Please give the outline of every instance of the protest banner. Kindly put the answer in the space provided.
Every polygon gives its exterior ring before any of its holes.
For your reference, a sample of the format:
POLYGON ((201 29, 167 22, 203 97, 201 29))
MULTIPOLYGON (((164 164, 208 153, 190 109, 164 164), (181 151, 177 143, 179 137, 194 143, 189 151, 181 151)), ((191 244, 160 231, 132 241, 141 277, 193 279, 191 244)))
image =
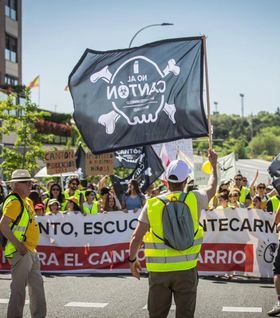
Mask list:
POLYGON ((185 138, 194 138, 208 135, 208 126, 204 110, 203 99, 203 84, 205 43, 203 35, 197 37, 170 39, 151 43, 138 47, 120 50, 113 50, 104 52, 87 49, 69 76, 69 86, 74 105, 74 120, 88 148, 95 154, 109 152, 151 144, 155 144, 185 138))
MULTIPOLYGON (((37 248, 43 272, 56 273, 62 272, 77 273, 129 273, 129 242, 132 234, 137 225, 139 213, 115 211, 106 214, 86 215, 72 213, 37 217, 41 234, 40 244, 37 248)), ((204 227, 205 231, 204 243, 199 258, 198 268, 200 276, 232 274, 255 277, 273 277, 272 268, 274 256, 278 243, 274 216, 261 210, 233 209, 228 208, 224 210, 219 208, 214 211, 202 211, 200 222, 204 227)), ((0 271, 8 271, 10 267, 0 250, 0 271)), ((142 247, 137 255, 144 270, 145 268, 145 259, 142 247)))
POLYGON ((142 153, 139 158, 136 166, 134 170, 128 175, 124 178, 120 178, 114 175, 111 176, 111 181, 114 188, 115 192, 121 202, 123 195, 127 189, 128 184, 131 179, 137 180, 140 190, 144 193, 150 185, 154 183, 164 171, 161 160, 160 160, 151 146, 144 146, 142 153))
POLYGON ((47 174, 50 175, 65 173, 70 172, 75 172, 76 170, 76 166, 75 155, 73 150, 58 150, 54 151, 49 151, 45 153, 44 160, 46 164, 47 174))
POLYGON ((114 163, 115 158, 113 153, 109 153, 100 155, 95 155, 91 153, 87 153, 86 155, 85 168, 85 172, 87 176, 106 175, 110 175, 113 173, 114 163))
POLYGON ((190 159, 192 162, 193 160, 193 146, 192 139, 181 139, 161 144, 156 144, 152 146, 155 151, 159 157, 161 157, 160 155, 163 145, 165 145, 167 156, 168 157, 170 161, 177 159, 178 153, 180 151, 187 155, 190 159))
POLYGON ((137 148, 133 148, 123 149, 115 152, 115 162, 114 166, 115 168, 120 167, 122 167, 130 169, 135 169, 140 158, 143 153, 143 147, 135 147, 137 148))
POLYGON ((237 172, 236 165, 235 157, 235 153, 232 153, 228 155, 220 158, 218 158, 218 169, 219 179, 228 181, 232 179, 233 180, 237 172))

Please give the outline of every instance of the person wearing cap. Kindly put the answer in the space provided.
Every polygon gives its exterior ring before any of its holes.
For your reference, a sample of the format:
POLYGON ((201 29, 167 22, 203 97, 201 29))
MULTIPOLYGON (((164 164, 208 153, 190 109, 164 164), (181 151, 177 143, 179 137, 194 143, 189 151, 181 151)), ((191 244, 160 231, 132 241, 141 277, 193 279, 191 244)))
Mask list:
POLYGON ((40 203, 36 204, 34 208, 35 212, 36 215, 39 216, 44 216, 45 214, 45 207, 43 203, 40 203))
POLYGON ((60 202, 56 199, 53 198, 48 201, 48 205, 49 211, 45 214, 52 215, 56 215, 60 213, 60 202))
MULTIPOLYGON (((189 209, 193 220, 196 244, 185 250, 179 251, 167 246, 154 233, 163 233, 164 238, 162 218, 164 204, 161 199, 163 196, 148 199, 138 219, 138 223, 130 242, 129 257, 130 269, 133 276, 140 280, 141 265, 137 259, 138 251, 144 238, 145 247, 146 265, 149 275, 149 287, 148 304, 149 316, 152 318, 162 318, 167 317, 172 301, 172 293, 176 304, 176 317, 186 317, 190 318, 194 316, 198 279, 196 266, 203 236, 203 230, 199 223, 200 214, 202 209, 206 209, 209 201, 215 193, 217 182, 217 154, 212 150, 208 150, 208 158, 212 167, 212 175, 209 179, 208 185, 206 189, 198 191, 189 191, 186 197, 185 202, 189 209)), ((169 200, 178 200, 181 196, 186 184, 191 170, 185 162, 181 160, 174 160, 168 166, 166 170, 166 176, 169 191, 163 197, 169 200)))
POLYGON ((3 208, 3 215, 0 221, 0 230, 7 239, 4 253, 11 266, 11 277, 12 281, 10 286, 11 290, 7 313, 7 317, 22 317, 25 301, 26 287, 28 284, 29 292, 31 317, 46 317, 46 303, 42 276, 40 270, 40 262, 36 250, 40 237, 39 227, 35 219, 35 214, 31 200, 28 197, 31 191, 32 181, 30 174, 27 170, 19 169, 13 172, 10 182, 12 191, 5 201, 3 208))
POLYGON ((59 202, 59 207, 63 212, 66 208, 67 202, 64 197, 64 195, 62 192, 61 186, 57 183, 53 183, 50 188, 50 192, 49 197, 44 200, 44 202, 46 209, 47 215, 50 211, 49 202, 51 199, 57 199, 55 200, 59 202))

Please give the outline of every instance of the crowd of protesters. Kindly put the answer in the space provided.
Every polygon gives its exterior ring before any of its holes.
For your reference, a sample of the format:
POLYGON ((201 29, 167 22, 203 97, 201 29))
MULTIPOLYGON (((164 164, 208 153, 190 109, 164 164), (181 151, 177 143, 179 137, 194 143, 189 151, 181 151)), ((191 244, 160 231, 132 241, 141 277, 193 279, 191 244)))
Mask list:
POLYGON ((276 212, 280 201, 280 197, 272 185, 267 185, 263 183, 258 183, 256 186, 255 184, 258 177, 258 170, 255 177, 252 181, 250 186, 246 177, 239 173, 235 176, 233 180, 222 180, 215 195, 211 200, 209 206, 209 210, 231 208, 240 208, 257 209, 262 210, 268 212, 276 212))
MULTIPOLYGON (((166 191, 165 185, 159 181, 148 188, 145 194, 142 193, 136 180, 130 180, 127 187, 127 191, 118 197, 110 183, 110 178, 107 176, 101 178, 97 184, 91 183, 84 179, 80 180, 76 175, 66 180, 66 185, 64 190, 59 183, 52 180, 48 181, 46 185, 38 182, 34 182, 29 197, 32 201, 37 215, 41 216, 62 213, 79 212, 85 215, 89 214, 104 213, 115 211, 131 212, 135 212, 143 207, 147 199, 162 194, 166 191)), ((276 192, 272 185, 267 185, 263 183, 256 183, 258 176, 258 170, 255 177, 249 185, 247 178, 240 173, 236 174, 234 178, 230 180, 221 180, 216 193, 209 203, 209 210, 218 210, 228 208, 238 208, 259 209, 268 212, 276 212, 280 199, 280 194, 276 192)), ((4 186, 0 184, 0 205, 4 200, 9 191, 4 186)), ((192 180, 190 180, 186 191, 191 190, 196 188, 192 180)))

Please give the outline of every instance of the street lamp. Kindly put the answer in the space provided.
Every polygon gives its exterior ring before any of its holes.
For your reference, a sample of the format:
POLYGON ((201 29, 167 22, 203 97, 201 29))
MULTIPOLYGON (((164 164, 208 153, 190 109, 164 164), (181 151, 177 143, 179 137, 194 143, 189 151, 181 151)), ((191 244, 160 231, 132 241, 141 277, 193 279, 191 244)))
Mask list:
POLYGON ((145 29, 156 26, 170 26, 175 24, 172 23, 163 23, 159 24, 154 24, 148 25, 142 28, 135 33, 131 40, 129 44, 129 49, 131 46, 133 41, 138 34, 145 29))
POLYGON ((215 108, 215 112, 218 113, 218 102, 216 101, 214 101, 215 108))
POLYGON ((244 94, 240 93, 241 101, 241 115, 243 119, 244 117, 244 94))

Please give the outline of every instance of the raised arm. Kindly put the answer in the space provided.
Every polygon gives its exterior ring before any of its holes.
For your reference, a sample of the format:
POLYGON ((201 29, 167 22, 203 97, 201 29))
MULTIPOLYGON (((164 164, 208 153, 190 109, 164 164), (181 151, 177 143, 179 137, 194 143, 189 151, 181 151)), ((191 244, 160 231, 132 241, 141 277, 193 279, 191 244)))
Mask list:
POLYGON ((212 173, 209 179, 207 188, 205 190, 207 194, 209 202, 214 195, 215 195, 217 186, 217 155, 215 151, 211 149, 209 149, 208 152, 208 159, 212 167, 212 173))
POLYGON ((254 186, 259 174, 259 170, 257 168, 256 174, 250 185, 250 189, 251 197, 254 197, 255 195, 255 193, 254 186))

